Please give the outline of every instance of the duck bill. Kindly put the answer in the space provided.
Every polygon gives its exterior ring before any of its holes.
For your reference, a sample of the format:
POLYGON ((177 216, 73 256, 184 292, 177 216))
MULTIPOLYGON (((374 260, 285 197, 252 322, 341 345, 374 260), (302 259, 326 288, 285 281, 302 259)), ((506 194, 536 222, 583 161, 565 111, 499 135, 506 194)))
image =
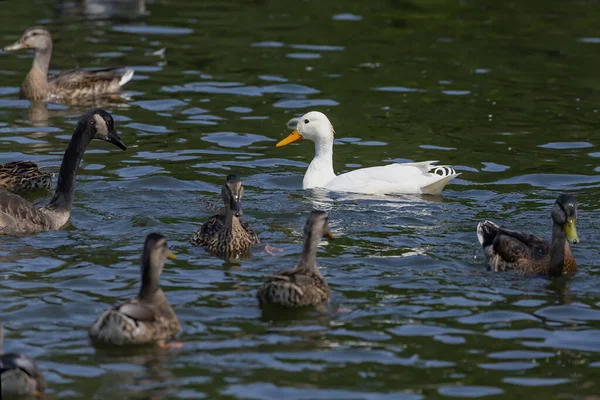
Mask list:
POLYGON ((323 238, 328 238, 326 239, 333 240, 334 238, 334 237, 328 230, 323 236, 323 238))
POLYGON ((569 241, 575 244, 579 242, 579 239, 578 234, 576 228, 576 220, 573 218, 569 218, 571 219, 567 219, 567 221, 564 226, 564 230, 569 241))
POLYGON ((276 144, 276 147, 282 147, 287 145, 298 141, 303 139, 303 138, 295 128, 287 137, 276 144))
POLYGON ((234 216, 239 217, 241 216, 243 212, 242 211, 241 202, 236 200, 232 199, 230 205, 232 213, 233 211, 234 216))
POLYGON ((168 259, 172 260, 176 260, 177 258, 175 254, 171 252, 168 252, 167 257, 168 259))
POLYGON ((5 47, 4 46, 4 51, 8 51, 7 52, 11 51, 15 51, 28 48, 28 47, 19 41, 18 41, 13 44, 5 47))

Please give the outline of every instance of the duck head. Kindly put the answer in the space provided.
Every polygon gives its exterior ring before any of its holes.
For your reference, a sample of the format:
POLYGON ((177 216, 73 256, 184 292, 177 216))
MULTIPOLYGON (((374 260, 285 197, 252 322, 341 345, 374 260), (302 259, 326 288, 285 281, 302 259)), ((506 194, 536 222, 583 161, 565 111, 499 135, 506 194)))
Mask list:
POLYGON ((325 114, 317 111, 312 111, 303 115, 299 120, 296 127, 287 137, 276 144, 276 147, 281 147, 300 140, 305 139, 309 140, 317 144, 320 143, 332 143, 335 132, 331 123, 325 114))
POLYGON ((52 39, 49 32, 46 28, 39 26, 27 28, 20 39, 15 42, 14 44, 4 47, 4 51, 15 51, 23 49, 32 49, 44 51, 52 48, 52 39))
POLYGON ((230 208, 235 217, 239 217, 243 214, 241 206, 241 202, 243 195, 243 186, 241 180, 238 176, 232 174, 227 176, 226 181, 222 188, 222 197, 226 208, 230 208))
POLYGON ((573 195, 565 194, 561 194, 557 199, 552 211, 552 218, 555 223, 563 227, 568 240, 573 243, 578 243, 579 239, 576 228, 577 214, 577 210, 578 204, 576 199, 573 195))

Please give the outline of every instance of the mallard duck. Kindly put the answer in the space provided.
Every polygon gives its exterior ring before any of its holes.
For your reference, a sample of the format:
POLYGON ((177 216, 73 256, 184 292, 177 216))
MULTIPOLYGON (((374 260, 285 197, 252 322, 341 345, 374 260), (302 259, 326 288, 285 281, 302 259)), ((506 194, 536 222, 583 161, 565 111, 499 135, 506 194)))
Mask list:
MULTIPOLYGON (((220 210, 218 214, 213 216, 192 236, 191 241, 193 245, 200 246, 209 252, 220 256, 233 257, 241 256, 250 251, 252 247, 260 242, 257 236, 251 228, 246 223, 241 221, 242 210, 241 205, 243 194, 243 186, 240 178, 235 175, 228 175, 221 191, 222 196, 225 207, 220 210)), ((211 209, 216 207, 211 205, 211 209)))
POLYGON ((333 239, 328 227, 328 214, 324 212, 315 210, 310 213, 304 228, 304 246, 301 260, 294 268, 279 271, 270 277, 258 290, 257 296, 261 306, 270 305, 294 308, 305 306, 314 306, 328 300, 330 293, 330 289, 324 278, 320 273, 316 261, 316 255, 318 246, 322 237, 333 239))
POLYGON ((551 214, 553 222, 551 242, 537 236, 501 228, 494 223, 487 220, 479 223, 477 227, 477 234, 479 241, 483 247, 487 258, 489 268, 493 271, 504 271, 511 270, 526 274, 543 274, 553 276, 559 276, 565 273, 575 273, 578 267, 569 247, 567 240, 575 243, 579 242, 576 226, 577 214, 577 201, 573 195, 561 194, 554 205, 551 214))
POLYGON ((16 161, 0 165, 0 188, 15 193, 25 193, 34 191, 40 188, 49 190, 52 186, 52 181, 54 174, 42 171, 36 163, 28 161, 16 161))
POLYGON ((85 151, 90 141, 94 138, 105 140, 124 150, 127 148, 115 130, 113 119, 109 113, 100 109, 92 109, 82 115, 77 125, 65 152, 59 174, 57 185, 54 196, 48 204, 40 208, 16 194, 0 189, 0 234, 32 233, 49 230, 56 230, 61 228, 69 221, 74 194, 76 176, 79 165, 85 151))
POLYGON ((0 398, 10 398, 17 397, 21 398, 29 396, 40 396, 45 389, 46 384, 42 374, 34 360, 19 353, 3 353, 3 328, 0 322, 0 368, 1 390, 0 398))
POLYGON ((89 329, 89 336, 94 342, 115 345, 139 345, 156 344, 163 345, 180 331, 181 326, 175 313, 159 285, 160 276, 163 270, 166 259, 175 259, 174 255, 169 251, 166 239, 162 234, 152 233, 147 236, 141 260, 141 286, 138 296, 105 311, 100 318, 93 323, 89 329))
POLYGON ((309 189, 319 187, 334 191, 371 194, 440 194, 447 183, 458 175, 452 167, 435 165, 435 161, 411 163, 397 163, 377 167, 363 168, 339 175, 335 174, 333 168, 333 155, 334 129, 328 118, 322 112, 312 111, 301 117, 292 133, 275 145, 281 147, 300 140, 307 139, 315 143, 315 155, 307 170, 303 180, 303 189, 309 189))
POLYGON ((14 51, 24 49, 35 49, 35 54, 33 64, 21 87, 20 97, 32 100, 56 100, 96 96, 119 92, 120 88, 130 80, 135 72, 131 69, 126 69, 121 72, 115 69, 110 69, 94 71, 75 70, 49 76, 48 72, 52 51, 53 42, 49 32, 45 27, 37 26, 26 29, 18 41, 4 48, 5 51, 14 51))

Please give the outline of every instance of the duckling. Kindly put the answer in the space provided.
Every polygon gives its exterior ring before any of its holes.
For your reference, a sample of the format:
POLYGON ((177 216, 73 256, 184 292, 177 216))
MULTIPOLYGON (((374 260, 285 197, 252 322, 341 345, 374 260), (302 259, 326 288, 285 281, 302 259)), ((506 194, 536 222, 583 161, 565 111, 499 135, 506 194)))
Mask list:
POLYGON ((493 271, 505 271, 510 270, 525 274, 541 274, 553 276, 559 276, 565 273, 573 273, 577 271, 577 265, 567 241, 578 244, 579 240, 576 228, 578 202, 573 195, 561 194, 557 199, 553 207, 551 215, 553 222, 551 242, 534 235, 505 229, 487 220, 479 223, 477 227, 477 236, 484 249, 488 262, 489 269, 493 271))
POLYGON ((10 353, 4 354, 2 349, 3 339, 3 328, 0 322, 0 365, 1 393, 0 398, 35 396, 39 397, 45 389, 46 385, 43 375, 34 360, 18 353, 10 353))
MULTIPOLYGON (((243 195, 243 186, 240 178, 235 175, 228 175, 225 183, 222 189, 222 196, 225 207, 220 210, 218 214, 211 217, 192 237, 190 241, 194 245, 202 247, 209 252, 218 256, 233 257, 239 257, 248 253, 254 245, 260 243, 260 241, 252 229, 245 223, 240 220, 242 213, 241 202, 243 195)), ((211 204, 211 208, 215 208, 211 204)))
POLYGON ((175 336, 181 330, 181 326, 173 309, 159 285, 159 281, 166 259, 175 259, 174 254, 169 251, 166 239, 162 234, 152 233, 147 236, 141 260, 141 286, 138 296, 105 311, 100 318, 93 323, 89 329, 88 333, 93 342, 114 345, 140 345, 157 344, 165 347, 165 342, 175 336))
POLYGON ((21 87, 20 97, 32 100, 61 100, 94 96, 114 93, 118 93, 121 87, 133 78, 134 70, 129 69, 119 72, 115 69, 109 69, 94 71, 75 70, 49 76, 48 72, 53 46, 52 38, 47 28, 36 26, 27 29, 18 41, 4 48, 5 51, 14 51, 24 49, 35 49, 35 54, 33 64, 21 87))
POLYGON ((106 111, 99 109, 92 109, 82 115, 80 119, 64 154, 59 174, 57 185, 54 196, 48 204, 40 208, 16 194, 0 189, 0 234, 14 234, 33 233, 50 230, 57 230, 66 225, 70 218, 75 186, 76 176, 80 162, 88 145, 94 137, 107 141, 124 150, 127 148, 115 130, 112 116, 106 111))
POLYGON ((52 188, 52 181, 54 174, 42 171, 36 163, 28 161, 16 161, 0 165, 0 188, 15 193, 25 193, 34 191, 40 188, 48 190, 52 188))
POLYGON ((310 214, 304 228, 304 247, 300 262, 293 268, 280 271, 270 277, 258 290, 257 297, 261 306, 272 305, 293 308, 317 305, 328 300, 330 295, 330 289, 324 278, 320 273, 316 261, 316 255, 318 246, 322 237, 333 239, 333 235, 328 230, 328 213, 314 210, 310 214))

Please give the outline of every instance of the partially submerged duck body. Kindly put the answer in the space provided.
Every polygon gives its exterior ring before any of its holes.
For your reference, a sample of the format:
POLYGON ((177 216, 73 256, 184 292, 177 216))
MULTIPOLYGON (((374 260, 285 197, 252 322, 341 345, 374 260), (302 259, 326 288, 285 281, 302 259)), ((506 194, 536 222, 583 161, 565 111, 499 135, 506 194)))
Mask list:
POLYGON ((0 324, 0 377, 1 381, 0 386, 0 398, 12 398, 17 397, 21 398, 29 396, 38 396, 44 391, 46 384, 43 375, 34 360, 19 353, 10 353, 4 354, 2 349, 3 339, 3 328, 0 324))
POLYGON ((49 75, 48 71, 52 52, 53 43, 50 33, 46 28, 38 26, 28 28, 17 42, 4 48, 5 51, 14 51, 24 49, 35 49, 35 54, 33 64, 20 89, 20 97, 32 100, 50 101, 55 100, 66 100, 78 98, 100 96, 119 92, 121 87, 133 77, 134 72, 131 68, 122 71, 115 69, 109 69, 93 71, 80 70, 68 71, 55 75, 49 75))
POLYGON ((176 336, 182 328, 173 309, 159 285, 160 276, 167 258, 175 258, 173 254, 169 252, 166 240, 161 234, 153 233, 146 238, 141 264, 141 287, 138 296, 105 311, 100 318, 93 323, 88 332, 90 338, 96 343, 121 346, 126 345, 136 345, 163 344, 176 336))
POLYGON ((235 175, 229 175, 222 189, 222 196, 224 204, 224 208, 219 210, 218 214, 211 217, 192 237, 190 241, 194 245, 202 247, 210 253, 219 256, 234 258, 246 256, 251 251, 252 247, 260 242, 257 236, 247 223, 243 222, 240 218, 242 214, 241 202, 243 195, 243 188, 241 180, 235 175))
POLYGON ((327 301, 330 296, 330 289, 325 279, 321 274, 316 263, 316 253, 320 241, 322 237, 333 238, 328 229, 328 218, 327 213, 320 211, 312 211, 307 220, 304 230, 304 246, 301 260, 294 268, 282 270, 270 276, 259 289, 257 295, 260 306, 275 306, 291 308, 296 308, 308 306, 315 306, 327 301))
POLYGON ((60 170, 55 194, 48 204, 40 208, 16 194, 0 189, 0 234, 13 234, 34 233, 42 231, 59 229, 69 222, 74 194, 77 171, 81 160, 88 145, 93 138, 105 140, 124 150, 126 148, 115 129, 112 117, 108 112, 98 109, 92 109, 82 115, 80 119, 64 154, 60 170))
POLYGON ((489 269, 493 271, 513 271, 525 274, 539 274, 555 276, 577 272, 577 265, 567 241, 578 243, 579 239, 576 230, 577 208, 577 202, 574 196, 564 194, 559 196, 552 210, 553 227, 552 232, 552 238, 550 242, 538 236, 502 228, 494 223, 486 220, 479 223, 477 227, 478 240, 483 247, 488 263, 489 269))
POLYGON ((31 192, 40 189, 50 190, 52 187, 52 181, 54 174, 42 171, 36 163, 28 161, 16 161, 0 165, 0 189, 6 190, 15 193, 21 194, 31 192))
POLYGON ((315 155, 306 172, 303 181, 303 189, 309 189, 319 187, 334 191, 368 194, 440 194, 447 184, 458 175, 453 167, 436 165, 436 161, 431 161, 411 163, 398 163, 381 166, 358 169, 337 176, 333 169, 333 155, 334 129, 328 118, 322 112, 312 111, 302 116, 298 122, 296 127, 289 136, 277 143, 278 148, 300 140, 307 139, 315 143, 315 155))

